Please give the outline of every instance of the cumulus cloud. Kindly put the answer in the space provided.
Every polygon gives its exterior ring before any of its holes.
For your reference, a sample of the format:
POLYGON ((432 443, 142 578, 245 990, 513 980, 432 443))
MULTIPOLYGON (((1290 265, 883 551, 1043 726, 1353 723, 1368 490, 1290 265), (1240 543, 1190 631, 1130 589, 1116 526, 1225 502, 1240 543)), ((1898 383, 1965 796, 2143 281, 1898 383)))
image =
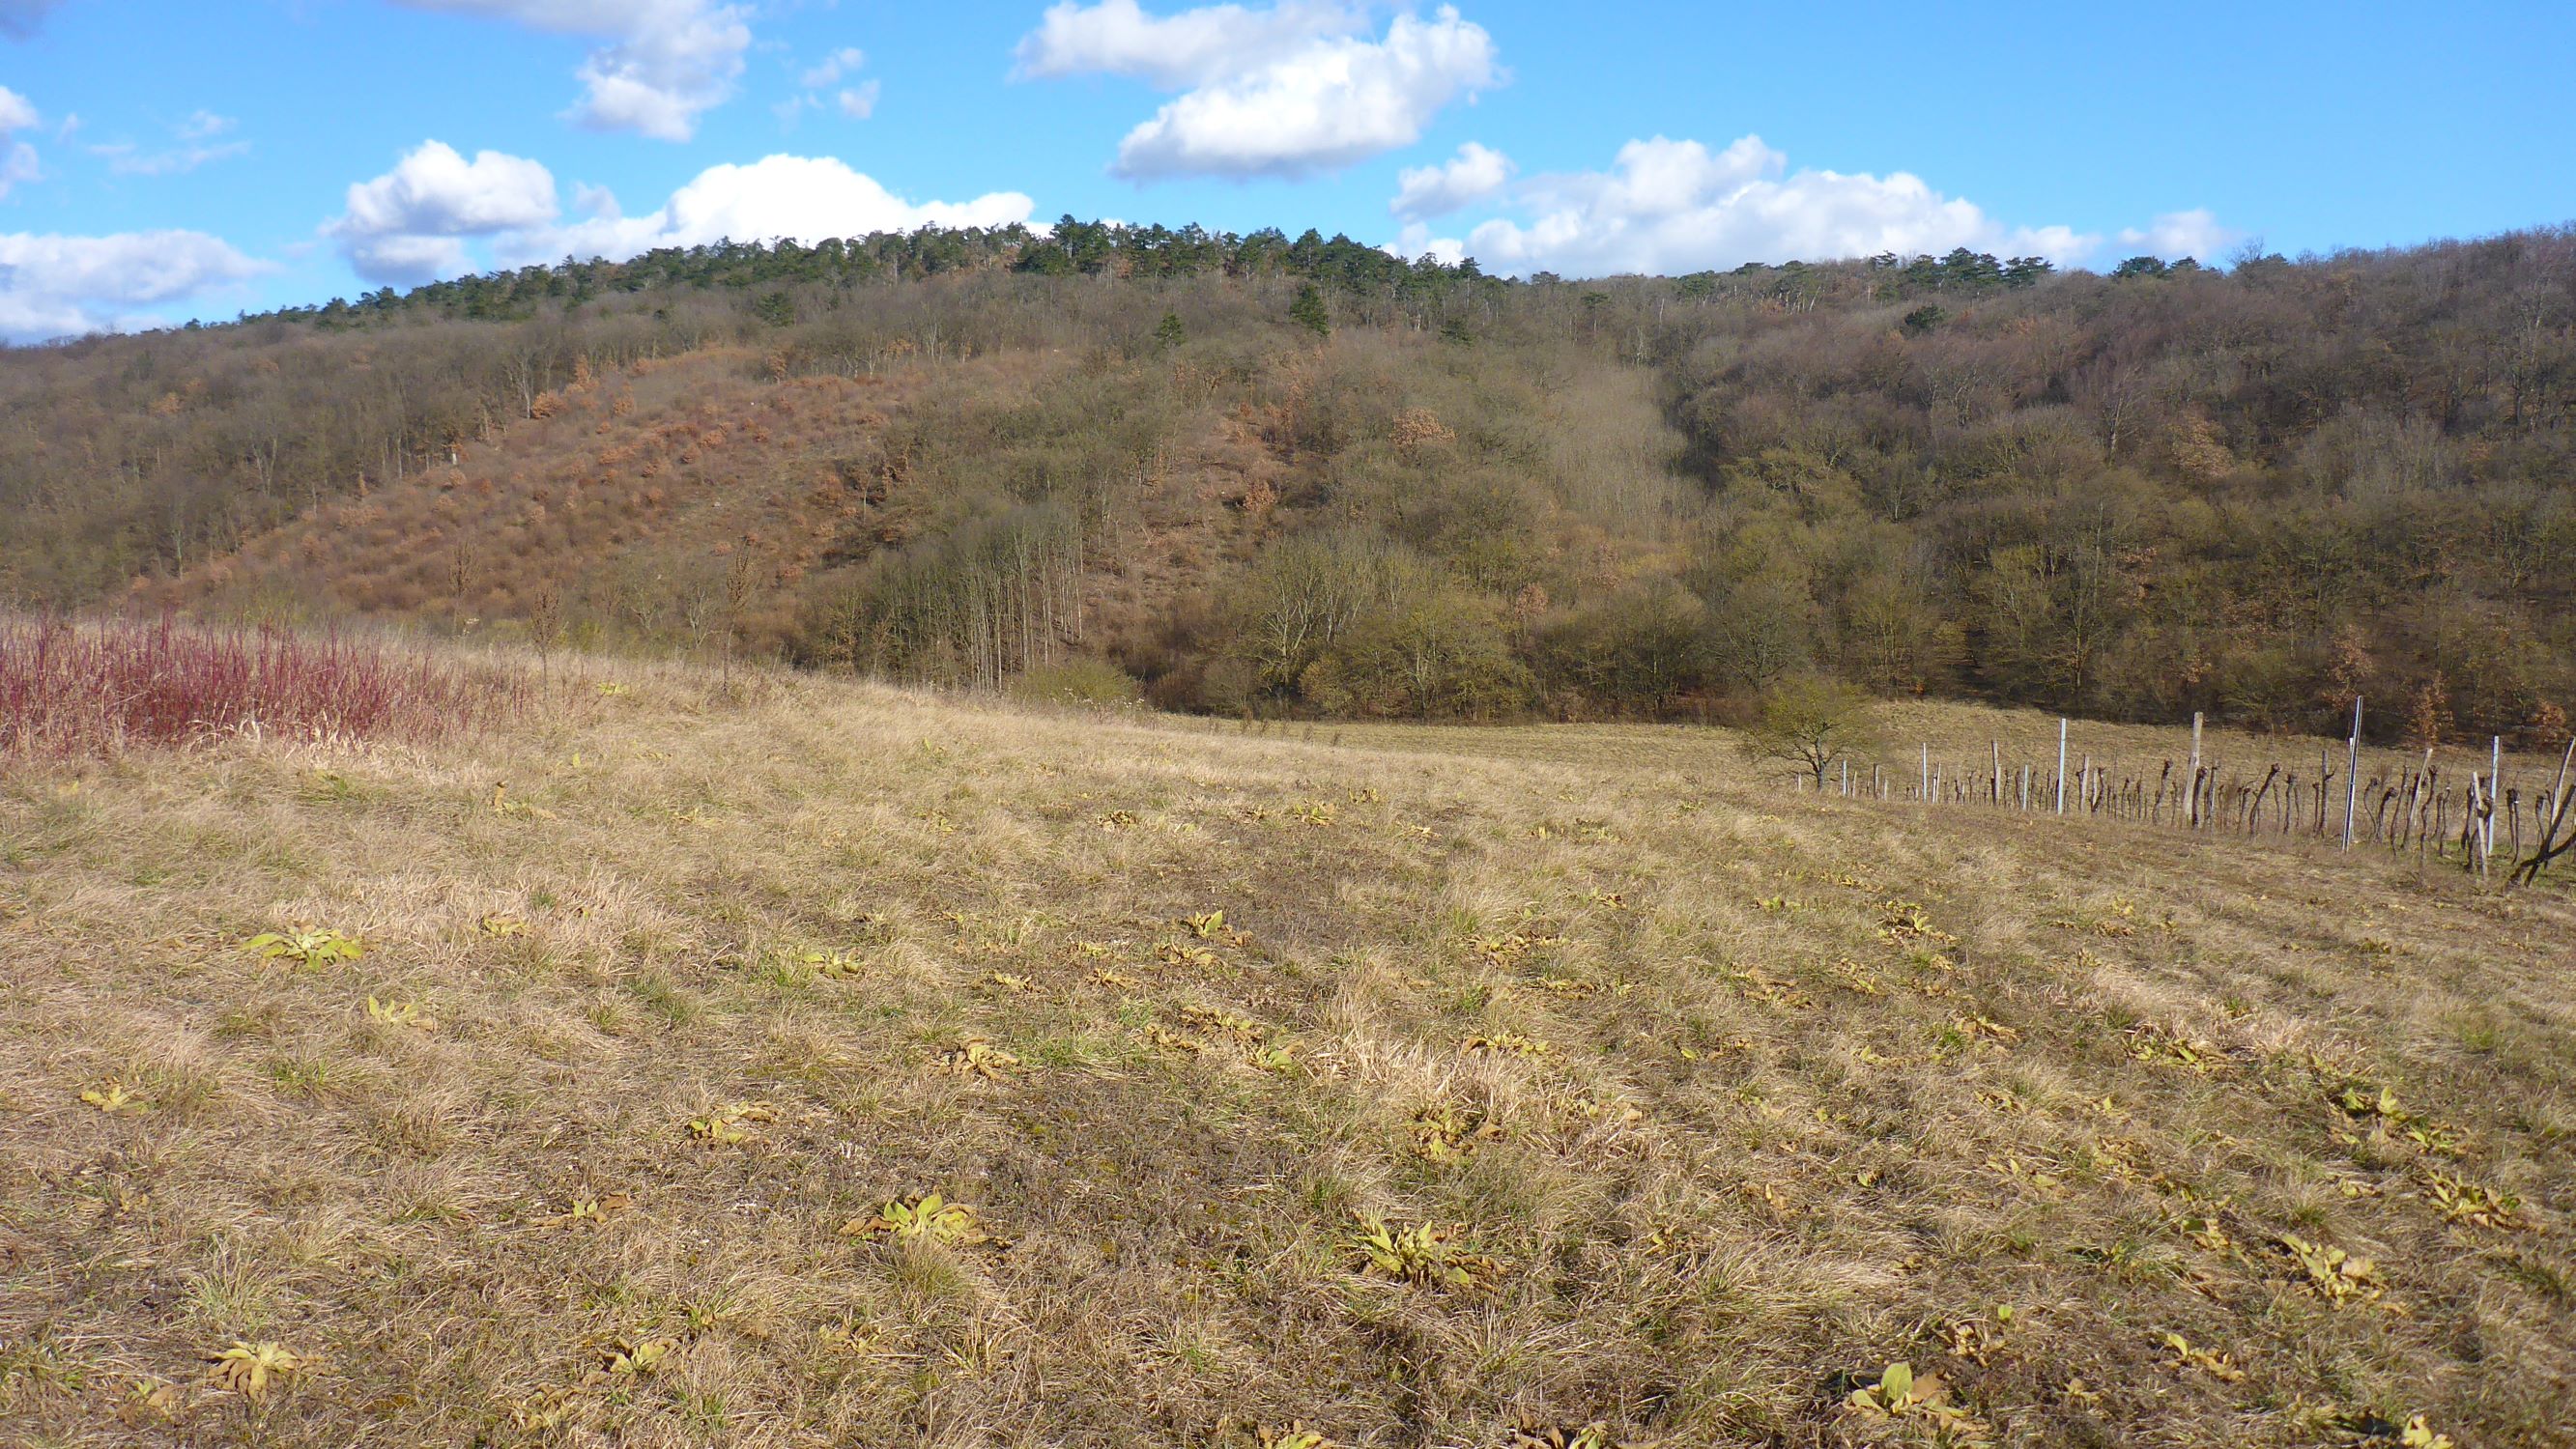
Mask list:
POLYGON ((222 285, 247 279, 270 268, 217 238, 201 232, 174 230, 94 236, 0 234, 0 336, 17 342, 154 325, 161 320, 144 309, 193 297, 222 285))
POLYGON ((402 232, 466 235, 534 225, 552 218, 558 210, 553 177, 540 162, 486 149, 470 162, 447 144, 432 139, 405 155, 391 173, 349 187, 343 229, 356 235, 402 232))
POLYGON ((612 190, 606 187, 576 181, 573 185, 573 210, 584 216, 597 217, 613 217, 620 214, 619 206, 612 190))
POLYGON ((1426 223, 1409 221, 1401 230, 1396 240, 1385 245, 1384 249, 1405 258, 1429 257, 1447 265, 1455 265, 1466 257, 1466 244, 1461 238, 1436 236, 1426 223))
POLYGON ((2242 239, 2239 233, 2221 226, 2212 212, 2204 208, 2158 215, 2147 228, 2125 228, 2117 235, 2121 246, 2172 261, 2189 257, 2205 262, 2215 262, 2223 251, 2242 239))
POLYGON ((16 183, 39 179, 41 172, 34 146, 15 138, 15 132, 36 127, 40 120, 38 112, 27 98, 0 85, 0 197, 5 197, 16 183))
POLYGON ((462 237, 399 234, 379 237, 343 239, 342 250, 354 270, 365 279, 382 284, 414 285, 475 271, 474 259, 462 237))
POLYGON ((511 20, 541 31, 594 38, 608 42, 589 54, 577 72, 586 94, 566 115, 579 123, 601 129, 630 130, 655 139, 686 141, 693 137, 699 115, 731 97, 752 40, 745 7, 708 0, 395 0, 412 8, 511 20))
POLYGON ((555 220, 559 210, 553 174, 539 162, 490 150, 481 151, 470 162, 450 146, 433 139, 403 156, 392 172, 348 187, 345 212, 323 230, 338 240, 352 265, 365 278, 384 283, 417 283, 464 270, 469 262, 463 239, 545 226, 555 220))
POLYGON ((1181 93, 1123 138, 1113 171, 1136 180, 1182 175, 1301 177, 1335 169, 1416 142, 1441 108, 1506 81, 1492 37, 1447 5, 1429 17, 1398 13, 1378 37, 1359 7, 1312 0, 1289 0, 1263 11, 1232 4, 1195 8, 1166 18, 1147 15, 1134 0, 1063 1, 1018 46, 1016 75, 1027 78, 1113 73, 1181 93))
POLYGON ((809 242, 881 231, 910 231, 926 225, 992 227, 1027 222, 1035 204, 1019 192, 992 193, 962 202, 909 202, 835 158, 773 155, 751 164, 723 164, 704 170, 649 214, 628 217, 608 189, 575 183, 570 219, 562 215, 555 178, 539 161, 486 150, 469 160, 446 144, 430 140, 406 155, 391 172, 348 188, 346 211, 323 228, 362 276, 383 283, 414 284, 472 270, 478 240, 501 265, 527 265, 570 256, 621 260, 658 247, 791 238, 809 242))
POLYGON ((60 0, 0 0, 0 34, 23 38, 34 33, 48 13, 56 7, 60 0))
POLYGON ((988 228, 1027 222, 1035 206, 1030 197, 1016 192, 991 193, 966 202, 909 202, 836 158, 775 154, 749 164, 724 164, 707 169, 649 214, 627 218, 604 193, 590 192, 592 216, 566 225, 534 227, 497 238, 495 252, 507 263, 524 264, 567 255, 624 259, 655 248, 701 245, 727 239, 765 242, 787 237, 806 242, 885 231, 911 231, 927 225, 988 228))
POLYGON ((1515 168, 1504 154, 1475 142, 1466 142, 1449 162, 1434 166, 1404 169, 1399 175, 1399 191, 1388 207, 1396 216, 1413 222, 1452 213, 1503 188, 1515 168))
POLYGON ((1636 272, 1672 274, 1756 262, 1942 252, 1962 245, 2071 263, 2089 255, 2101 239, 2062 226, 2007 228, 1967 200, 1944 196, 1910 173, 1875 175, 1789 169, 1785 155, 1750 135, 1714 152, 1698 141, 1657 138, 1627 142, 1607 171, 1536 176, 1513 190, 1510 207, 1521 215, 1495 217, 1476 226, 1462 238, 1433 236, 1417 222, 1395 244, 1411 253, 1472 254, 1492 270, 1513 274, 1547 270, 1586 276, 1636 272))

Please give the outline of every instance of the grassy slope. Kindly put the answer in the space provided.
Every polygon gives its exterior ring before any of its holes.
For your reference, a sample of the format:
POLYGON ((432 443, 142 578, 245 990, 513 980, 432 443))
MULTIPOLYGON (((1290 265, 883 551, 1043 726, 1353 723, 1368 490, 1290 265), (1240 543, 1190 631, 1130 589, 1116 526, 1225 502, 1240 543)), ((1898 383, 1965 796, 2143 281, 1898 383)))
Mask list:
POLYGON ((1848 1381, 1900 1358, 1941 1374, 2004 1442, 2336 1443, 2330 1414, 2424 1415, 2467 1446, 2555 1443, 2576 1366, 2569 1207, 2576 1023, 2564 986, 2576 909, 2563 893, 2494 898, 2387 861, 2111 827, 1790 798, 1685 731, 1551 731, 1544 759, 1512 758, 1511 732, 1352 730, 1337 747, 1172 722, 1019 715, 840 683, 760 677, 730 706, 694 673, 621 670, 628 694, 595 691, 492 737, 425 748, 233 743, 187 757, 12 773, 0 802, 0 1417, 23 1442, 986 1444, 1250 1444, 1297 1421, 1342 1443, 1472 1445, 1607 1420, 1621 1443, 1920 1441, 1838 1407, 1848 1381), (1364 1274, 1347 1243, 1354 1212, 1449 1228, 1504 1269, 1485 1292, 1364 1274), (850 1239, 840 1226, 929 1189, 972 1205, 1007 1248, 850 1239), (315 1358, 257 1402, 204 1387, 199 1353, 241 1336, 315 1358), (2336 1304, 2300 1282, 2284 1231, 2375 1258, 2385 1298, 2336 1304), (363 960, 309 971, 252 957, 244 938, 299 923, 364 934, 363 960), (2381 1085, 2460 1144, 2442 1157, 2332 1101, 2347 1079, 2381 1085), (2428 1167, 2518 1196, 2517 1227, 2445 1221, 2423 1186, 2428 1167), (735 1145, 692 1139, 684 1124, 734 1102, 766 1102, 735 1145), (941 1058, 979 1035, 1020 1060, 998 1079, 947 1071, 941 1058), (618 1342, 673 1344, 653 1374, 609 1372, 618 1342), (1445 1109, 1461 1150, 1434 1161, 1417 1114, 1445 1109), (418 1004, 432 1028, 371 1021, 367 996, 418 1004), (115 1081, 149 1108, 104 1113, 78 1097, 115 1081), (848 976, 797 959, 835 949, 857 958, 848 976), (575 1199, 609 1200, 604 1220, 563 1221, 575 1199))

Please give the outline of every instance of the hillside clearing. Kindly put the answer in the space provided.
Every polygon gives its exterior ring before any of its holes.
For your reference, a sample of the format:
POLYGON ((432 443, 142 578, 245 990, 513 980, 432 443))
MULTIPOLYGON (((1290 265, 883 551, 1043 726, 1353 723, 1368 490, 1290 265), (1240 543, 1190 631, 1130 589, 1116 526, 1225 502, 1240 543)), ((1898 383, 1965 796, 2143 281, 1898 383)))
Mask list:
POLYGON ((2508 896, 2363 853, 1790 796, 1696 732, 1356 729, 1308 742, 1155 719, 1024 713, 809 677, 755 674, 730 701, 700 672, 582 663, 556 703, 476 738, 409 746, 240 741, 104 764, 11 766, 0 799, 0 1414, 26 1443, 1286 1444, 1657 1444, 2390 1442, 2414 1418, 2465 1447, 2559 1443, 2576 1359, 2570 1209, 2575 908, 2563 886, 2508 896), (1849 1402, 1897 1362, 1918 1376, 1889 1414, 1849 1402))

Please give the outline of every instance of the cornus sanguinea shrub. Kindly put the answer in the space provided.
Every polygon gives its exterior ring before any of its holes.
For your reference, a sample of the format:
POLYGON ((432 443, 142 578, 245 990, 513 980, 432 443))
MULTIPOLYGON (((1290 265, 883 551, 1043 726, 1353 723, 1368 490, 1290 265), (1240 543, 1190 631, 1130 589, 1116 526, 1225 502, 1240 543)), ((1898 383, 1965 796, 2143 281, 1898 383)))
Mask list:
POLYGON ((75 622, 51 618, 0 619, 0 755, 68 755, 190 743, 221 733, 291 736, 431 736, 515 710, 522 686, 510 675, 348 636, 196 628, 172 620, 75 622))

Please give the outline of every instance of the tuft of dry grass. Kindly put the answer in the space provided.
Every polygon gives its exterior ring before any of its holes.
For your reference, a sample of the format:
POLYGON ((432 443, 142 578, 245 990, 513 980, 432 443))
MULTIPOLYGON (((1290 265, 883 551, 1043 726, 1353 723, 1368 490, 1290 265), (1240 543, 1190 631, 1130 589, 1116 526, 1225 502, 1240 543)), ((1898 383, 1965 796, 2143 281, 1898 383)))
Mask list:
POLYGON ((2576 1350, 2568 892, 2490 893, 2361 852, 1782 794, 1714 731, 1356 729, 1311 740, 1246 736, 1199 722, 1006 709, 844 682, 576 661, 550 703, 476 734, 415 742, 223 736, 192 750, 13 766, 0 801, 0 1420, 24 1443, 987 1445, 2373 1443, 2416 1422, 2465 1446, 2558 1444, 2576 1350), (364 946, 298 960, 248 943, 328 932, 364 946))

